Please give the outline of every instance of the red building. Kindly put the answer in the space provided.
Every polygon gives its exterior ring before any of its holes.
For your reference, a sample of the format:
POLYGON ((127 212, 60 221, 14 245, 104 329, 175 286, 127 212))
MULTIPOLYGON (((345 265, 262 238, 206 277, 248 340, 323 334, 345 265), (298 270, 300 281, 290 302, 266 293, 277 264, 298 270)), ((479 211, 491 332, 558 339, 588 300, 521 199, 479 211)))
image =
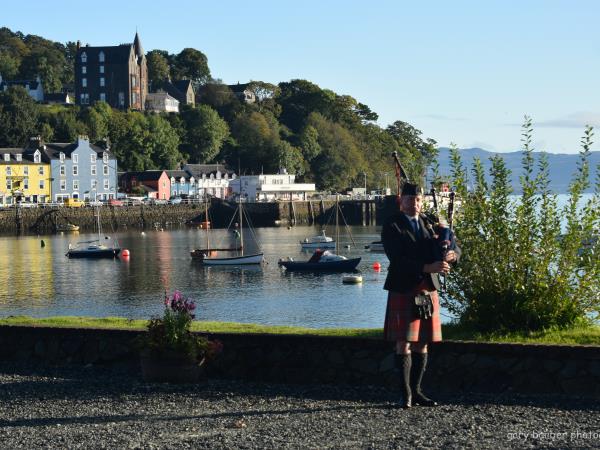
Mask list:
POLYGON ((148 170, 150 171, 136 172, 126 172, 120 175, 119 180, 119 184, 121 191, 130 194, 134 192, 136 188, 141 187, 149 198, 168 200, 170 198, 171 186, 170 179, 164 170, 148 170))

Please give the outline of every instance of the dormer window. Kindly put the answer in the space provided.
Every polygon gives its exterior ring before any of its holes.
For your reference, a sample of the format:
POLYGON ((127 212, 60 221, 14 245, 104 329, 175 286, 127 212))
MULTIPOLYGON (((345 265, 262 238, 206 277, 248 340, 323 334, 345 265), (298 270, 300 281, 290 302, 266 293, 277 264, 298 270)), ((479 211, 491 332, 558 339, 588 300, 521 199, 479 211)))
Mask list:
POLYGON ((186 178, 182 177, 180 179, 180 184, 183 184, 181 185, 185 184, 185 179, 186 178))
POLYGON ((210 178, 211 180, 215 178, 214 176, 215 175, 211 173, 210 176, 210 178))
POLYGON ((203 172, 202 177, 203 180, 206 179, 206 174, 204 173, 203 172))
POLYGON ((22 160, 22 154, 16 154, 15 157, 16 155, 16 160, 17 162, 21 162, 22 160))
POLYGON ((83 63, 87 63, 87 55, 84 51, 81 55, 81 62, 83 63))
POLYGON ((175 184, 175 181, 176 183, 175 177, 171 177, 171 184, 175 184))
POLYGON ((62 152, 60 152, 59 157, 60 162, 63 163, 64 163, 65 159, 65 154, 62 152))
POLYGON ((76 154, 72 154, 72 161, 75 165, 76 164, 78 163, 78 155, 76 154))
POLYGON ((87 66, 82 66, 82 74, 86 74, 87 72, 87 66))
POLYGON ((99 54, 99 62, 103 63, 104 61, 105 63, 105 55, 103 51, 102 50, 99 54))
POLYGON ((6 153, 4 155, 4 161, 9 162, 10 160, 10 154, 6 153))
POLYGON ((103 162, 104 164, 108 164, 109 158, 107 153, 104 153, 103 156, 103 162))

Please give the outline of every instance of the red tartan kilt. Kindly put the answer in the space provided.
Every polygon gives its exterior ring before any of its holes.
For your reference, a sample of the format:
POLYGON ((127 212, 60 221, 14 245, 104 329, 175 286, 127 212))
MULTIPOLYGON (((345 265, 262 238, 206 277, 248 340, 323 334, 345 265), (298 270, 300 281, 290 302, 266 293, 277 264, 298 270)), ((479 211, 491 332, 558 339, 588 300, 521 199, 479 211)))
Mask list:
POLYGON ((430 291, 433 304, 433 317, 424 321, 415 317, 413 308, 414 296, 423 289, 420 287, 411 293, 401 293, 390 291, 388 297, 384 327, 384 340, 391 341, 417 342, 422 343, 437 342, 442 340, 439 299, 436 291, 430 291))

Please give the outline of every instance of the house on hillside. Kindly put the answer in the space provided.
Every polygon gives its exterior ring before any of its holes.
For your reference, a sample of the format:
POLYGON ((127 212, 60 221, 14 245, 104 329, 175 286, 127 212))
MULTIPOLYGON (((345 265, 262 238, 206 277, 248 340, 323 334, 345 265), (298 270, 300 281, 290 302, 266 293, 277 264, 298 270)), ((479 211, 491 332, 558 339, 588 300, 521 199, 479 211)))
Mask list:
POLYGON ((246 103, 250 104, 256 102, 256 95, 252 90, 248 88, 249 84, 242 84, 238 83, 234 85, 228 85, 228 86, 240 101, 246 103))
POLYGON ((230 182, 230 187, 234 196, 244 198, 249 202, 264 202, 284 200, 306 200, 307 196, 315 192, 315 183, 295 183, 295 175, 287 173, 286 169, 281 169, 278 174, 244 175, 230 182))
POLYGON ((195 94, 191 80, 184 79, 184 80, 175 81, 175 82, 168 81, 163 84, 162 88, 171 96, 178 100, 180 104, 195 106, 195 94))
POLYGON ((136 32, 133 44, 123 44, 116 46, 92 47, 88 45, 82 47, 78 40, 75 61, 75 97, 78 105, 89 105, 99 101, 105 101, 112 107, 124 110, 130 109, 144 110, 148 91, 148 78, 146 58, 139 36, 136 32))
POLYGON ((49 93, 44 95, 44 103, 49 104, 70 105, 75 103, 74 95, 70 93, 49 93))
POLYGON ((175 98, 163 91, 159 91, 159 92, 147 94, 146 98, 146 102, 145 109, 148 111, 160 113, 161 112, 170 112, 179 113, 179 101, 175 98))
POLYGON ((37 102, 44 102, 44 92, 41 79, 38 75, 35 80, 13 80, 11 81, 3 80, 0 73, 0 91, 6 91, 9 87, 14 86, 20 86, 26 89, 29 95, 37 102))
POLYGON ((186 171, 182 170, 168 170, 167 174, 170 180, 170 189, 171 197, 182 196, 195 197, 198 193, 197 184, 193 175, 186 171))
POLYGON ((150 171, 125 172, 119 175, 119 184, 121 191, 130 194, 138 187, 142 189, 146 194, 148 198, 167 200, 170 198, 170 179, 165 170, 148 170, 150 171))

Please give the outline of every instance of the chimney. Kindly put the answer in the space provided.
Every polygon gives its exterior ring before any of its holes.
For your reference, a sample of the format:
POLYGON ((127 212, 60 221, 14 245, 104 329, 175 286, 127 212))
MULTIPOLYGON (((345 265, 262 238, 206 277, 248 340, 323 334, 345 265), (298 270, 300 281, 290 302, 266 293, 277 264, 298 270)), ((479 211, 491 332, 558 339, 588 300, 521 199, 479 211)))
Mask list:
POLYGON ((81 47, 81 41, 79 40, 77 40, 76 47, 76 48, 78 51, 81 47))

